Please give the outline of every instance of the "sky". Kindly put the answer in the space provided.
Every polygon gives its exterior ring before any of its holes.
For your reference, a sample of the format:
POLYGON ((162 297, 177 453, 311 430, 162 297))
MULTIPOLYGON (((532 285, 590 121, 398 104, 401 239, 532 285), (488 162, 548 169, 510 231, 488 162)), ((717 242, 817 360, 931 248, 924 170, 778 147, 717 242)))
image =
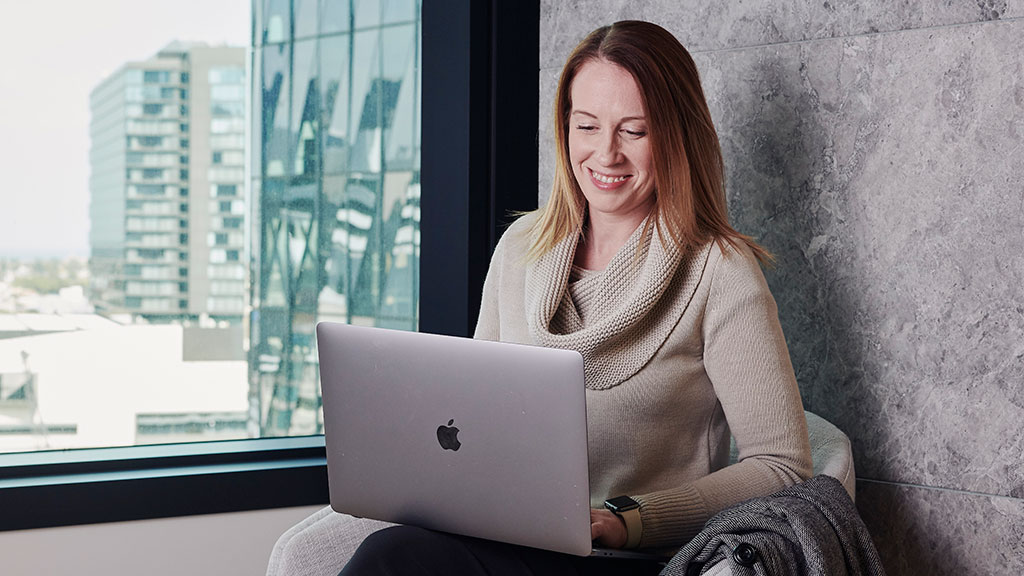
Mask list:
POLYGON ((88 257, 89 95, 92 89, 126 62, 147 59, 173 40, 200 41, 213 45, 249 46, 251 0, 0 0, 0 11, 4 16, 4 30, 0 37, 0 53, 3 64, 0 76, 0 257, 88 257))

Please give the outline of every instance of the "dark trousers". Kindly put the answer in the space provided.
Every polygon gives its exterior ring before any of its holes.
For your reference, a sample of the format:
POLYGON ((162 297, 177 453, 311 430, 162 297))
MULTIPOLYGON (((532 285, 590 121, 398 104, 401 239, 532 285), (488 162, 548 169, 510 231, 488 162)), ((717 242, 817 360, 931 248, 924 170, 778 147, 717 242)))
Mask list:
POLYGON ((360 546, 339 576, 553 576, 604 576, 633 575, 642 576, 658 574, 663 566, 655 562, 606 558, 586 558, 525 547, 437 532, 410 526, 395 526, 371 534, 360 546))

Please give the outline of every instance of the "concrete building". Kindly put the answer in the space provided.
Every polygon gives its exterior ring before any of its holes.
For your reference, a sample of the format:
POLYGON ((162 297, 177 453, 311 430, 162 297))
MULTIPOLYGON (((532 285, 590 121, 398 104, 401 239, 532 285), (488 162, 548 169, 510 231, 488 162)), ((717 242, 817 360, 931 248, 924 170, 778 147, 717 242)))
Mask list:
POLYGON ((100 316, 84 314, 68 315, 19 314, 0 316, 0 453, 25 451, 118 446, 247 438, 248 410, 245 360, 190 359, 189 348, 201 343, 203 335, 180 325, 121 325, 100 316))
POLYGON ((148 60, 127 63, 95 88, 91 94, 90 269, 92 280, 90 297, 100 313, 128 313, 160 321, 208 316, 229 321, 241 321, 245 291, 244 178, 245 142, 245 49, 173 42, 148 60))

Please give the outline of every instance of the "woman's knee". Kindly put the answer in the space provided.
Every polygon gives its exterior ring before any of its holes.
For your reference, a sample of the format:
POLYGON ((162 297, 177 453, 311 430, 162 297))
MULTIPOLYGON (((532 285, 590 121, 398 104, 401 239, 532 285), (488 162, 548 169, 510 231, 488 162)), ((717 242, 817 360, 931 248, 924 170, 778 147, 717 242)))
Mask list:
POLYGON ((451 536, 412 526, 393 526, 370 534, 357 549, 340 576, 352 576, 364 574, 374 574, 392 576, 401 576, 407 574, 424 574, 424 567, 436 567, 445 565, 457 558, 459 546, 451 536))

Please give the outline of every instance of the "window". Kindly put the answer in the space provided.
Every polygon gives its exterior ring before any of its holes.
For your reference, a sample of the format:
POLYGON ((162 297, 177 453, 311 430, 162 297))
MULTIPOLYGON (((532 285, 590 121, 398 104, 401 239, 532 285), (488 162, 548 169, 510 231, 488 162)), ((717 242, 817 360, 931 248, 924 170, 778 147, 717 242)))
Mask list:
MULTIPOLYGON (((216 68, 211 68, 208 73, 208 79, 210 84, 231 84, 244 85, 246 80, 243 67, 218 67, 216 68)), ((244 98, 240 94, 239 99, 244 98)))
MULTIPOLYGON (((428 267, 425 253, 421 271, 418 234, 421 192, 420 166, 429 152, 419 144, 420 124, 432 114, 420 114, 421 75, 440 79, 456 59, 447 58, 429 75, 421 62, 419 2, 399 2, 412 10, 398 9, 383 2, 304 3, 313 7, 312 28, 292 29, 292 1, 277 2, 254 2, 251 72, 241 88, 261 110, 242 115, 252 119, 250 144, 242 133, 220 133, 195 148, 211 153, 190 157, 195 169, 181 175, 181 189, 207 184, 203 161, 212 160, 212 150, 241 151, 252 181, 215 181, 212 202, 230 202, 231 219, 224 218, 217 235, 230 229, 226 248, 204 252, 204 269, 192 272, 190 258, 201 246, 187 244, 194 218, 205 218, 196 231, 205 235, 216 217, 200 204, 193 213, 171 188, 168 198, 122 201, 124 187, 90 199, 91 217, 103 224, 89 228, 89 295, 106 311, 137 316, 159 328, 203 321, 232 327, 256 296, 262 304, 247 319, 251 328, 238 406, 136 411, 127 444, 149 440, 194 439, 197 422, 212 422, 217 433, 244 439, 211 444, 167 445, 149 449, 170 469, 189 469, 223 461, 225 453, 257 471, 213 472, 188 497, 204 498, 201 493, 221 494, 220 502, 207 497, 203 512, 252 508, 252 495, 237 499, 239 478, 251 478, 253 487, 268 473, 303 479, 305 489, 264 489, 258 505, 321 503, 324 495, 322 448, 307 438, 248 439, 317 432, 320 427, 317 391, 291 394, 301 384, 316 381, 316 365, 309 361, 309 328, 315 319, 366 321, 390 327, 467 333, 486 260, 487 228, 468 224, 484 212, 466 213, 468 193, 453 185, 421 207, 440 221, 475 230, 461 238, 480 238, 478 254, 468 257, 464 240, 444 247, 428 267), (128 231, 121 229, 129 210, 142 230, 161 230, 151 219, 178 223, 178 247, 121 246, 128 231), (179 278, 186 278, 192 291, 216 270, 225 290, 252 283, 254 294, 208 296, 197 302, 180 292, 179 278), (419 313, 420 273, 444 277, 444 282, 425 282, 421 293, 456 305, 427 305, 419 313), (126 295, 125 271, 129 268, 155 277, 132 279, 132 289, 151 293, 126 295), (412 256, 398 266, 386 251, 401 244, 412 256), (230 244, 235 231, 253 240, 247 246, 230 244), (284 296, 289 287, 311 297, 295 301, 284 296), (143 287, 148 283, 172 285, 173 289, 143 287), (247 420, 244 430, 236 424, 242 412, 247 420), (257 409, 248 406, 249 397, 259 397, 257 409), (246 204, 259 197, 260 207, 246 204), (282 464, 285 453, 293 464, 282 464)), ((16 457, 18 480, 0 487, 1 524, 62 523, 77 520, 40 513, 53 491, 32 483, 32 477, 93 472, 96 459, 119 471, 117 459, 133 460, 136 448, 88 448, 61 453, 31 452, 16 457)), ((120 489, 112 517, 110 483, 86 482, 75 487, 76 499, 90 509, 91 521, 180 513, 181 504, 120 489)), ((164 77, 142 75, 143 82, 130 87, 112 82, 95 86, 91 102, 95 118, 135 87, 133 103, 189 106, 193 118, 204 118, 186 88, 159 86, 164 77)), ((153 142, 174 158, 203 132, 172 116, 169 133, 136 134, 140 138, 169 136, 153 142)), ((136 338, 125 344, 151 367, 164 347, 136 338)), ((201 73, 195 60, 178 57, 166 81, 201 73)), ((438 167, 462 157, 450 132, 437 148, 447 150, 438 167)), ((94 149, 94 162, 101 162, 129 142, 125 135, 107 149, 94 149)), ((115 163, 109 179, 95 178, 96 186, 133 176, 115 163)), ((238 117, 237 104, 226 104, 210 118, 238 117)), ((468 102, 446 97, 434 101, 454 103, 459 114, 469 112, 468 102)), ((104 142, 100 129, 117 129, 96 121, 93 143, 104 142)), ((84 429, 76 422, 52 422, 63 430, 84 429)), ((454 133, 468 136, 468 122, 457 126, 454 133)), ((75 434, 50 434, 50 443, 75 434)), ((445 29, 445 41, 459 37, 445 29)))
POLYGON ((161 185, 138 184, 134 186, 137 194, 144 196, 165 196, 165 186, 161 185))
POLYGON ((166 83, 170 81, 170 73, 167 71, 163 71, 145 70, 143 76, 143 82, 148 83, 166 83))

